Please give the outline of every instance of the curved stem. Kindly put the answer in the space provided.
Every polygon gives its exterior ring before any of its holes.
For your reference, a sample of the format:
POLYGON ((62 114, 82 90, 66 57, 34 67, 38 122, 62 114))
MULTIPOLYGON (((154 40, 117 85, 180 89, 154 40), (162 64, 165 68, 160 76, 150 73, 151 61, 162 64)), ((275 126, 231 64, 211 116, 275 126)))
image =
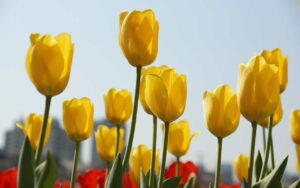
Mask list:
POLYGON ((74 188, 76 176, 77 170, 78 161, 80 146, 80 141, 76 141, 75 144, 76 144, 75 146, 75 150, 73 163, 73 167, 71 179, 70 188, 74 188))
POLYGON ((272 169, 276 168, 275 167, 275 157, 274 150, 273 137, 271 133, 271 159, 272 169))
POLYGON ((114 158, 116 158, 119 152, 119 144, 120 140, 119 142, 120 136, 120 126, 119 125, 115 126, 117 127, 116 131, 117 135, 116 144, 115 142, 116 146, 115 149, 115 153, 114 158))
POLYGON ((176 158, 176 176, 179 177, 180 175, 180 158, 178 155, 176 158))
POLYGON ((134 137, 136 122, 136 121, 138 106, 139 92, 140 88, 140 83, 141 71, 142 67, 141 66, 137 66, 139 67, 136 67, 137 74, 136 75, 136 83, 135 92, 134 105, 132 118, 130 131, 129 138, 126 149, 125 154, 125 156, 122 164, 124 170, 127 165, 129 158, 132 147, 132 145, 134 137))
POLYGON ((168 141, 169 127, 169 123, 167 122, 165 122, 164 137, 163 147, 162 162, 160 170, 159 182, 158 183, 158 188, 162 188, 162 185, 164 177, 164 173, 166 160, 167 152, 168 141))
POLYGON ((155 171, 155 167, 156 151, 156 147, 157 131, 157 118, 154 114, 153 117, 153 138, 152 142, 153 140, 152 147, 152 155, 151 162, 150 177, 149 182, 150 188, 152 188, 153 187, 155 171))
POLYGON ((268 137, 266 150, 263 164, 262 169, 260 176, 260 178, 258 179, 262 179, 265 175, 267 168, 268 164, 268 160, 271 144, 272 129, 273 119, 273 115, 272 113, 269 120, 268 131, 268 137))
POLYGON ((218 155, 217 162, 217 166, 215 174, 215 181, 214 188, 219 188, 220 176, 221 163, 222 149, 222 138, 218 138, 218 155))
POLYGON ((47 127, 47 125, 49 114, 50 109, 51 101, 52 96, 46 96, 45 103, 45 107, 43 119, 42 127, 39 139, 38 147, 36 152, 35 159, 35 165, 38 166, 39 162, 42 152, 45 138, 47 127))
POLYGON ((250 161, 248 171, 248 187, 250 188, 252 185, 252 179, 253 171, 254 159, 255 147, 256 135, 257 123, 255 122, 250 123, 252 124, 251 142, 250 153, 250 161))
POLYGON ((266 147, 266 132, 264 127, 262 127, 263 143, 263 148, 265 153, 266 147))

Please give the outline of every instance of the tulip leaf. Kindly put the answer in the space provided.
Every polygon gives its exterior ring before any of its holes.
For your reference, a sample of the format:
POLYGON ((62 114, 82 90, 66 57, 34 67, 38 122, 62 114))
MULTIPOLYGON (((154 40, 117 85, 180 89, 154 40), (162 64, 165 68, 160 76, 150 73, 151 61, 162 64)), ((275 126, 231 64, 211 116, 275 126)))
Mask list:
POLYGON ((55 182, 58 176, 57 168, 56 163, 53 157, 50 153, 51 152, 47 152, 46 159, 46 160, 39 165, 35 170, 35 177, 36 175, 35 182, 35 188, 45 188, 54 187, 55 182))
POLYGON ((300 179, 298 179, 298 180, 291 184, 288 188, 299 188, 300 186, 300 179))
POLYGON ((245 178, 242 179, 241 187, 243 188, 247 188, 247 182, 245 178))
POLYGON ((209 183, 209 188, 213 188, 212 183, 209 183))
POLYGON ((183 188, 193 188, 195 183, 195 177, 190 177, 186 184, 185 184, 183 188))
POLYGON ((181 177, 174 177, 172 178, 171 178, 164 180, 163 185, 164 188, 179 188, 179 184, 180 180, 181 177))
POLYGON ((257 182, 259 181, 259 177, 262 169, 263 162, 262 157, 260 152, 259 150, 256 158, 255 161, 255 174, 254 178, 255 176, 255 181, 253 182, 257 182))
POLYGON ((282 188, 281 180, 285 169, 287 164, 288 158, 288 156, 287 156, 278 167, 271 171, 271 173, 269 174, 264 178, 258 182, 253 186, 251 187, 256 188, 282 188))
POLYGON ((141 168, 140 175, 140 179, 141 177, 140 182, 140 188, 150 188, 149 184, 149 180, 150 172, 149 170, 146 175, 145 175, 142 170, 141 168))
POLYGON ((121 155, 119 154, 115 159, 112 166, 111 170, 109 174, 108 179, 106 183, 106 188, 122 188, 122 173, 123 169, 122 168, 122 164, 121 155))
POLYGON ((28 138, 27 136, 24 140, 24 142, 20 152, 19 164, 18 165, 18 188, 25 188, 34 187, 34 155, 28 138))

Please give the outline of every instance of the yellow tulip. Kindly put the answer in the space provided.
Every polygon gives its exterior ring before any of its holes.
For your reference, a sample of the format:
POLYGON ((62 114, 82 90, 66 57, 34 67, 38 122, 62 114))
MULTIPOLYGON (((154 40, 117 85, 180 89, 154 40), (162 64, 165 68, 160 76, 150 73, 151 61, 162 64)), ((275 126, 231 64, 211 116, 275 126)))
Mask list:
MULTIPOLYGON (((116 146, 117 132, 116 127, 110 128, 104 125, 99 125, 97 131, 95 132, 96 146, 98 154, 99 157, 108 162, 112 162, 114 158, 116 146)), ((119 149, 119 153, 121 153, 124 147, 124 130, 122 129, 120 129, 120 133, 119 146, 118 151, 119 149)))
MULTIPOLYGON (((283 112, 282 108, 281 99, 280 99, 278 104, 273 114, 273 120, 272 127, 273 127, 278 124, 281 120, 283 116, 283 112)), ((269 117, 266 118, 259 122, 259 125, 264 126, 262 127, 268 128, 269 122, 269 117)))
POLYGON ((132 102, 131 93, 128 91, 124 89, 120 91, 115 90, 117 89, 112 88, 104 95, 105 111, 107 120, 114 124, 118 126, 123 125, 130 117, 132 113, 132 102))
POLYGON ((251 58, 248 64, 240 64, 239 68, 237 92, 239 106, 241 113, 245 118, 251 122, 259 122, 263 119, 269 117, 275 110, 278 104, 280 97, 279 89, 278 69, 275 65, 271 65, 266 63, 263 57, 258 55, 251 58))
POLYGON ((31 34, 30 38, 31 44, 28 49, 27 53, 26 62, 26 67, 27 73, 30 79, 40 93, 46 96, 54 96, 59 94, 66 88, 69 78, 71 67, 73 55, 73 51, 74 45, 71 40, 71 35, 63 33, 54 37, 50 35, 31 34))
POLYGON ((278 68, 279 79, 280 89, 281 94, 286 88, 288 81, 288 57, 284 57, 281 50, 278 48, 276 48, 271 51, 265 50, 262 51, 261 54, 265 59, 268 64, 273 64, 277 66, 278 68))
POLYGON ((159 25, 152 10, 148 10, 140 11, 134 10, 130 12, 121 12, 119 18, 119 43, 121 48, 124 55, 132 66, 145 66, 150 64, 156 59, 158 48, 158 35, 159 25))
POLYGON ((203 102, 204 118, 207 127, 210 132, 214 135, 219 138, 223 138, 229 135, 235 131, 239 124, 240 114, 237 102, 237 97, 231 88, 227 85, 222 85, 217 87, 214 92, 210 91, 205 91, 203 98, 203 102))
POLYGON ((170 69, 166 70, 159 76, 150 74, 151 75, 146 75, 145 80, 145 96, 146 102, 152 113, 157 117, 163 121, 171 123, 180 117, 183 113, 185 108, 187 91, 186 80, 186 76, 177 74, 175 69, 170 69))
MULTIPOLYGON (((170 124, 168 140, 168 151, 177 157, 180 157, 186 154, 189 149, 189 147, 191 140, 195 137, 199 135, 199 132, 192 133, 191 135, 190 130, 190 129, 188 121, 184 120, 177 123, 174 123, 174 122, 170 124)), ((164 130, 164 123, 163 125, 163 132, 164 130)))
MULTIPOLYGON (((138 145, 135 149, 131 151, 129 162, 129 173, 132 180, 138 185, 140 184, 140 171, 142 170, 145 175, 150 169, 151 165, 152 150, 148 148, 144 145, 138 145)), ((157 149, 156 153, 155 166, 154 170, 156 175, 158 174, 159 170, 159 152, 157 149)))
POLYGON ((84 97, 80 99, 74 98, 70 100, 65 100, 63 103, 63 118, 64 128, 68 136, 71 140, 79 142, 80 141, 85 140, 91 136, 93 130, 94 112, 94 107, 89 98, 84 97))
POLYGON ((299 175, 300 173, 300 145, 296 145, 296 151, 297 157, 296 170, 297 168, 299 175))
MULTIPOLYGON (((40 134, 42 126, 43 119, 43 115, 37 115, 33 113, 30 113, 26 118, 25 125, 21 123, 17 123, 17 125, 23 132, 25 136, 27 136, 30 142, 31 146, 34 151, 37 149, 39 141, 40 134)), ((50 135, 51 129, 50 127, 52 120, 50 117, 48 119, 46 132, 43 146, 44 145, 47 143, 50 135)))
POLYGON ((146 113, 153 115, 153 114, 150 109, 147 103, 146 104, 145 93, 145 86, 146 78, 145 80, 146 75, 152 74, 155 75, 159 76, 160 75, 166 70, 168 69, 168 66, 164 65, 159 67, 153 66, 152 66, 148 68, 143 68, 142 71, 141 79, 140 88, 139 98, 142 105, 146 113))
POLYGON ((234 160, 233 165, 233 166, 235 174, 239 181, 242 182, 243 178, 246 180, 247 180, 248 174, 248 157, 246 155, 240 154, 239 155, 238 154, 234 160))
POLYGON ((296 144, 300 145, 300 110, 293 110, 290 115, 290 131, 291 137, 295 144, 296 144))

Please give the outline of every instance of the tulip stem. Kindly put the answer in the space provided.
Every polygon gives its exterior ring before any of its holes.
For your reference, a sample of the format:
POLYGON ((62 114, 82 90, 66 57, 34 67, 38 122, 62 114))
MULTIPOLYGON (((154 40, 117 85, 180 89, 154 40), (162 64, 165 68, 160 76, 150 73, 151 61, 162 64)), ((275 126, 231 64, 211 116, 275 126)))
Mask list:
POLYGON ((265 175, 267 169, 268 163, 269 154, 271 145, 272 128, 273 122, 273 115, 272 113, 269 120, 268 131, 268 135, 267 144, 264 160, 262 168, 260 175, 260 178, 258 179, 262 179, 265 175))
POLYGON ((162 185, 164 177, 164 173, 166 160, 167 152, 168 141, 169 127, 169 122, 165 122, 164 137, 163 147, 162 160, 160 171, 158 186, 158 188, 162 188, 162 185))
POLYGON ((74 188, 76 176, 77 170, 78 161, 80 146, 80 141, 76 141, 75 144, 75 150, 73 163, 73 167, 71 179, 71 184, 70 188, 74 188))
POLYGON ((47 128, 47 125, 49 114, 50 109, 51 101, 52 96, 46 96, 45 103, 45 107, 44 114, 43 118, 42 127, 40 134, 38 146, 35 156, 35 165, 38 166, 39 162, 42 152, 45 139, 46 132, 47 128))
POLYGON ((274 152, 273 137, 271 133, 271 157, 272 169, 276 168, 275 167, 275 157, 274 152))
POLYGON ((263 143, 263 148, 265 153, 266 145, 266 132, 264 127, 262 127, 263 143))
POLYGON ((176 158, 176 176, 179 177, 180 175, 180 158, 178 155, 176 158))
POLYGON ((217 162, 217 166, 215 174, 215 181, 214 188, 219 188, 220 176, 221 163, 222 149, 222 138, 219 137, 218 140, 218 155, 217 162))
POLYGON ((154 181, 155 167, 156 151, 156 147, 157 131, 157 118, 154 114, 153 117, 153 130, 152 151, 151 165, 150 174, 150 178, 149 180, 150 184, 149 182, 150 188, 154 187, 153 186, 154 181))
POLYGON ((141 66, 137 66, 136 69, 137 72, 136 77, 135 95, 134 101, 134 105, 132 118, 130 132, 128 141, 125 153, 125 157, 124 157, 122 165, 124 170, 122 171, 124 172, 128 162, 130 154, 132 147, 132 145, 134 137, 136 122, 136 121, 138 106, 139 93, 140 87, 140 80, 142 67, 141 66))
POLYGON ((250 188, 252 185, 252 181, 253 169, 254 161, 255 145, 256 137, 257 123, 255 122, 250 123, 252 124, 251 142, 250 155, 250 161, 248 171, 248 188, 250 188))
POLYGON ((116 144, 115 142, 116 146, 115 150, 115 154, 114 158, 116 159, 117 156, 119 152, 119 146, 120 132, 120 126, 119 125, 115 126, 117 127, 116 131, 117 135, 116 144))

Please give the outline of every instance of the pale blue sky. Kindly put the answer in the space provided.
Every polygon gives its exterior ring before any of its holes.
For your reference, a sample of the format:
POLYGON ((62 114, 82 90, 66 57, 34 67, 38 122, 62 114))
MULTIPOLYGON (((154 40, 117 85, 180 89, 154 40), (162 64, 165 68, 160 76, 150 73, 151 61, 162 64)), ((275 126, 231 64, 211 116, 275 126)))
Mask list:
MULTIPOLYGON (((271 49, 279 46, 289 58, 289 85, 282 98, 284 113, 284 117, 280 125, 274 129, 274 138, 277 164, 285 155, 290 155, 288 167, 289 171, 296 172, 295 167, 296 160, 295 156, 294 145, 290 139, 288 118, 291 109, 300 108, 300 91, 299 87, 300 79, 300 11, 296 0, 266 0, 238 1, 234 0, 220 1, 213 0, 169 1, 165 0, 157 1, 136 0, 132 1, 106 1, 94 0, 90 1, 68 0, 38 1, 0 0, 0 83, 1 87, 0 100, 0 145, 3 145, 4 132, 14 126, 13 122, 18 118, 32 112, 43 113, 44 99, 36 90, 26 74, 25 67, 25 57, 29 42, 29 36, 31 32, 47 33, 55 35, 62 32, 70 33, 75 44, 74 58, 70 80, 66 89, 59 97, 54 97, 50 114, 61 118, 61 104, 64 99, 86 96, 91 98, 95 106, 95 118, 100 118, 104 116, 104 108, 102 96, 109 88, 114 87, 119 89, 126 88, 134 93, 135 69, 128 64, 122 54, 117 41, 119 12, 123 10, 142 9, 150 8, 154 10, 160 23, 159 40, 159 51, 157 59, 153 65, 159 65, 166 64, 177 69, 179 73, 187 74, 188 84, 188 96, 186 110, 181 119, 189 120, 192 131, 200 131, 202 135, 192 141, 191 150, 183 159, 200 160, 212 169, 215 165, 216 155, 216 138, 207 131, 203 122, 202 97, 203 92, 207 89, 213 90, 218 84, 227 83, 236 90, 238 65, 243 62, 247 62, 252 55, 259 52, 263 49, 271 49)), ((231 162, 238 152, 249 154, 250 136, 250 124, 241 118, 240 126, 234 134, 224 140, 223 162, 231 162)), ((134 145, 141 143, 151 146, 152 119, 145 114, 140 106, 138 116, 136 134, 134 145)), ((257 146, 261 147, 261 131, 259 128, 257 146)), ((158 144, 161 149, 161 132, 159 129, 158 144)), ((174 158, 168 155, 169 160, 174 158)))

